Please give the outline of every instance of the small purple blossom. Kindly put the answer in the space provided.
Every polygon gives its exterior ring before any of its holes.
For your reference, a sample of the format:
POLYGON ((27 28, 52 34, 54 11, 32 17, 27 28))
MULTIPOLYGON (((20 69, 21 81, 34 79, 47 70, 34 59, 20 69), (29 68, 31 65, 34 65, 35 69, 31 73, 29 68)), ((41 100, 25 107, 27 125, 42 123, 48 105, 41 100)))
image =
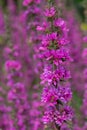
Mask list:
POLYGON ((41 80, 42 80, 41 84, 49 83, 48 84, 48 85, 52 84, 56 85, 57 83, 58 82, 62 80, 68 79, 71 78, 70 71, 65 71, 67 70, 63 67, 58 67, 60 68, 52 72, 51 68, 49 67, 45 67, 44 71, 41 76, 41 80))
POLYGON ((56 88, 52 87, 48 88, 50 87, 45 87, 42 94, 42 100, 41 98, 42 102, 46 103, 50 103, 57 104, 58 96, 58 92, 56 88))
POLYGON ((45 16, 50 18, 54 16, 56 12, 56 11, 54 7, 52 7, 45 10, 45 16))
POLYGON ((51 87, 46 87, 43 89, 42 98, 42 102, 46 103, 50 103, 57 104, 58 102, 59 101, 63 103, 66 103, 70 101, 72 97, 72 94, 70 88, 69 89, 66 85, 66 87, 61 87, 61 86, 57 88, 51 87))
POLYGON ((59 111, 57 110, 56 109, 54 106, 49 106, 47 110, 44 114, 43 120, 44 124, 47 124, 51 122, 55 122, 58 126, 61 126, 64 122, 68 121, 71 121, 71 119, 73 115, 71 108, 68 106, 67 106, 62 110, 59 111))

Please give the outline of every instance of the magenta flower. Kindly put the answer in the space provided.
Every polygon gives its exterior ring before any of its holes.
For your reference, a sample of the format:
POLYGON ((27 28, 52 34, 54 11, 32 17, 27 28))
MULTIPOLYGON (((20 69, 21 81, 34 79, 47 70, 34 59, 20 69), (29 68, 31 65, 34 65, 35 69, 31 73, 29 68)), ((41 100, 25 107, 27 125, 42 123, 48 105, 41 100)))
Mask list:
POLYGON ((23 2, 23 6, 27 6, 32 3, 34 2, 35 4, 39 4, 41 0, 24 0, 23 2))
POLYGON ((82 56, 83 58, 87 58, 87 48, 84 48, 84 50, 82 56))
POLYGON ((46 87, 43 89, 42 98, 41 99, 43 103, 50 103, 57 104, 57 100, 59 99, 58 94, 58 92, 56 88, 52 87, 46 87))
POLYGON ((28 6, 32 1, 33 3, 33 0, 24 0, 23 3, 24 6, 28 6))
POLYGON ((54 16, 56 12, 55 8, 53 7, 50 8, 45 10, 45 16, 50 18, 54 16))
POLYGON ((5 69, 8 70, 12 70, 13 69, 17 71, 21 69, 21 64, 17 61, 13 60, 10 60, 6 61, 5 65, 5 69))
POLYGON ((71 121, 71 119, 73 115, 73 114, 70 107, 68 106, 64 108, 64 109, 59 111, 57 110, 56 109, 54 106, 49 106, 47 110, 46 110, 44 114, 43 119, 44 124, 47 124, 51 122, 51 123, 54 122, 59 126, 61 126, 64 122, 69 121, 71 121), (61 111, 61 112, 60 113, 60 111, 61 111))
POLYGON ((59 29, 62 31, 67 31, 65 32, 69 31, 69 30, 66 25, 66 22, 61 18, 59 18, 54 21, 54 26, 57 27, 61 27, 59 29))
POLYGON ((83 39, 84 42, 87 42, 87 37, 86 35, 83 39))
POLYGON ((66 87, 61 87, 61 86, 57 88, 51 87, 46 87, 43 89, 42 98, 42 102, 47 103, 51 104, 49 103, 57 104, 58 102, 58 101, 62 103, 65 103, 66 105, 66 103, 71 101, 72 97, 72 94, 70 88, 69 89, 66 85, 66 87))

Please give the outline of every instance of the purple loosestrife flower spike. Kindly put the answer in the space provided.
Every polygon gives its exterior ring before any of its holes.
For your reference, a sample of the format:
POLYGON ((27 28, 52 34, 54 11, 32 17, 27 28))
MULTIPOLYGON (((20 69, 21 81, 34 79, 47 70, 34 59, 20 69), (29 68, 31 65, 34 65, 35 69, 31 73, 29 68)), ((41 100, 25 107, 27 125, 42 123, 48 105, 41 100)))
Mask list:
POLYGON ((47 23, 49 23, 49 26, 45 28, 42 27, 44 26, 37 26, 37 30, 43 32, 43 35, 40 48, 40 56, 43 60, 44 69, 42 74, 41 75, 41 84, 44 86, 41 97, 41 100, 44 105, 44 110, 43 123, 46 124, 51 124, 51 123, 55 124, 56 128, 59 130, 60 130, 62 125, 66 122, 71 121, 73 115, 71 107, 67 104, 71 101, 72 97, 72 93, 70 88, 71 87, 67 85, 68 81, 71 77, 70 75, 70 71, 67 68, 67 64, 72 61, 72 59, 70 55, 68 47, 65 45, 69 44, 68 36, 68 32, 69 30, 66 23, 63 18, 58 18, 57 13, 58 13, 56 9, 56 3, 51 1, 49 1, 49 5, 45 12, 45 15, 47 19, 47 23))

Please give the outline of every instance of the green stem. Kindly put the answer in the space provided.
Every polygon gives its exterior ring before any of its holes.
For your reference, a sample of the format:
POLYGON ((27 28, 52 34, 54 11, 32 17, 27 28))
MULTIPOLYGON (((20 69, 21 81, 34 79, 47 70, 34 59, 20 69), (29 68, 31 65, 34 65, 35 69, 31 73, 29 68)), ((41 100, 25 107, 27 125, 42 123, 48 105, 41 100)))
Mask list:
POLYGON ((57 129, 57 130, 61 130, 61 127, 56 124, 55 125, 57 129))

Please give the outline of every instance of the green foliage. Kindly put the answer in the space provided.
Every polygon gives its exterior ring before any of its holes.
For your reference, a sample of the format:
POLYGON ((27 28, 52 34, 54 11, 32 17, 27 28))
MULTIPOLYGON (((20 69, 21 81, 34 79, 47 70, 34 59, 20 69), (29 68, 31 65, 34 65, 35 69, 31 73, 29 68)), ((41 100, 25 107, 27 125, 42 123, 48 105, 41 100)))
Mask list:
POLYGON ((81 25, 81 29, 84 31, 87 31, 87 24, 86 23, 82 23, 81 25))
POLYGON ((82 0, 74 0, 74 2, 78 4, 78 3, 84 1, 82 0))
POLYGON ((81 113, 80 108, 82 104, 82 100, 81 96, 76 92, 78 91, 73 91, 73 98, 72 105, 75 110, 75 113, 79 120, 81 117, 81 113))
POLYGON ((81 98, 75 90, 73 93, 73 98, 75 99, 72 99, 76 102, 75 103, 76 106, 75 106, 77 110, 79 109, 82 104, 82 99, 81 98))

